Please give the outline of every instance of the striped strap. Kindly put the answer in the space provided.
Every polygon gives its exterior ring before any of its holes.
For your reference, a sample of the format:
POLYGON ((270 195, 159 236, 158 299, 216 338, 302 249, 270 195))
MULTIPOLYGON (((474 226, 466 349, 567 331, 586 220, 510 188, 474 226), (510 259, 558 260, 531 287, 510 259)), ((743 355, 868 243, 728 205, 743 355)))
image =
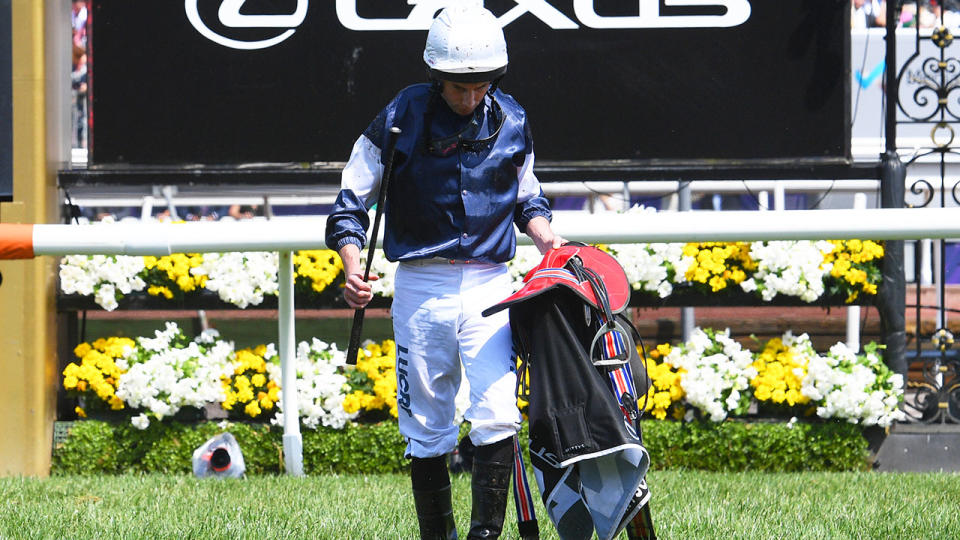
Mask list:
POLYGON ((538 538, 539 532, 532 497, 518 436, 514 436, 513 440, 515 457, 513 481, 514 499, 516 507, 518 527, 521 538, 538 538))
POLYGON ((629 357, 625 338, 619 326, 608 326, 608 321, 603 312, 598 311, 597 316, 600 324, 600 328, 599 332, 601 349, 601 356, 603 360, 622 359, 629 357))
POLYGON ((563 268, 544 268, 534 272, 534 273, 527 282, 539 279, 559 279, 567 281, 574 284, 579 285, 580 281, 576 279, 572 272, 563 268))

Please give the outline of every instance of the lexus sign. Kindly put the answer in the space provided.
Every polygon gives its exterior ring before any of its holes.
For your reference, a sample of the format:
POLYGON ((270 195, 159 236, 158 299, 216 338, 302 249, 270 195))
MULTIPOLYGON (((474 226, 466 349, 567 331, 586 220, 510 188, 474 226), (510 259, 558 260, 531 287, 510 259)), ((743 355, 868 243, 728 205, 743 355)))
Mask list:
MULTIPOLYGON (((843 158, 849 154, 848 59, 848 3, 838 0, 487 0, 485 4, 499 19, 507 37, 510 65, 501 87, 518 98, 530 114, 539 160, 577 162, 605 160, 792 158, 843 158)), ((91 156, 93 164, 223 164, 345 161, 353 141, 386 102, 402 87, 426 80, 421 57, 427 29, 436 13, 448 4, 471 0, 194 0, 143 3, 126 0, 93 0, 91 43, 93 118, 91 156)))

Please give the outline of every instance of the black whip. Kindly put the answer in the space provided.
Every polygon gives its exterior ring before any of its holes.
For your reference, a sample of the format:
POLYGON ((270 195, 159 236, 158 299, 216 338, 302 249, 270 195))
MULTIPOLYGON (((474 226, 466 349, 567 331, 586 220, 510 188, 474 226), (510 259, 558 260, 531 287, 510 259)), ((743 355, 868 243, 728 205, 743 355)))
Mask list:
MULTIPOLYGON (((390 127, 386 153, 386 159, 379 189, 376 213, 368 245, 368 250, 363 278, 364 282, 368 281, 376 244, 379 234, 379 226, 384 210, 387 188, 392 173, 395 150, 398 137, 401 132, 399 127, 390 127)), ((354 318, 347 352, 346 363, 350 365, 356 365, 365 312, 365 307, 355 310, 354 318)))

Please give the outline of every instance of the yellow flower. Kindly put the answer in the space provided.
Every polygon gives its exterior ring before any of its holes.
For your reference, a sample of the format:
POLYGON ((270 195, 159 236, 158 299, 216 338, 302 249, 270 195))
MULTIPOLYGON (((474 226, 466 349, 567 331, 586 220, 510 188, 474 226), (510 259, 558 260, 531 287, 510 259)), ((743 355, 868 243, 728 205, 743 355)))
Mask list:
POLYGON ((176 280, 177 285, 185 292, 193 291, 196 287, 194 280, 190 276, 186 275, 179 275, 176 280))
POLYGON ((113 395, 108 402, 112 410, 122 410, 124 407, 124 403, 120 398, 115 395, 113 395))
POLYGON ((147 290, 148 294, 155 296, 162 296, 168 299, 172 299, 173 295, 172 291, 168 288, 163 286, 154 285, 150 285, 147 290))
POLYGON ((266 377, 261 373, 257 373, 252 376, 250 380, 253 385, 257 387, 261 387, 265 385, 266 381, 266 377))
POLYGON ((344 399, 342 406, 345 412, 352 414, 360 410, 361 406, 361 401, 360 397, 364 392, 356 391, 352 393, 347 395, 344 399))
POLYGON ((87 343, 85 342, 80 344, 74 349, 74 353, 78 358, 82 358, 92 350, 92 347, 87 343))
POLYGON ((254 395, 251 387, 247 386, 241 389, 238 389, 237 396, 237 401, 243 403, 249 402, 254 399, 254 395))
POLYGON ((122 356, 128 348, 134 348, 136 345, 135 341, 129 338, 119 337, 115 337, 109 339, 103 350, 104 353, 113 358, 118 358, 122 356))
POLYGON ((76 407, 75 408, 75 413, 81 418, 85 418, 87 417, 86 413, 84 409, 78 406, 76 407))
POLYGON ((247 404, 244 410, 245 414, 253 418, 255 418, 260 415, 262 411, 257 401, 252 401, 247 404))
POLYGON ((274 401, 270 399, 269 394, 265 392, 259 392, 257 396, 260 405, 262 409, 267 410, 272 410, 274 403, 274 401))
POLYGON ((521 410, 524 410, 529 406, 529 402, 523 399, 518 397, 517 400, 517 408, 521 410))
POLYGON ((671 405, 671 400, 669 392, 658 392, 654 394, 653 400, 653 404, 655 408, 660 408, 666 410, 671 405))
POLYGON ((321 292, 335 280, 342 273, 343 267, 341 259, 335 251, 329 250, 303 250, 294 255, 295 276, 307 279, 313 291, 321 292))
POLYGON ((72 390, 76 388, 78 383, 78 379, 74 376, 65 377, 63 382, 64 388, 68 390, 72 390))

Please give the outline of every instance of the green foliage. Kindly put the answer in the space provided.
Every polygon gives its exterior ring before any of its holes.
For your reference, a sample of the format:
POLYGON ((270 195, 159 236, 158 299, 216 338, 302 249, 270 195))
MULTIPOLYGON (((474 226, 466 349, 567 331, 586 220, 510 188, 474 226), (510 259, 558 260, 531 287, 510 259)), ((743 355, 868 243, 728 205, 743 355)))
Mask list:
POLYGON ((161 426, 166 428, 162 436, 149 449, 145 454, 141 463, 144 471, 170 473, 179 473, 192 471, 192 457, 193 451, 209 439, 222 431, 216 423, 208 422, 190 426, 178 423, 172 423, 165 425, 156 422, 161 426))
MULTIPOLYGON (((696 469, 714 471, 755 471, 778 472, 820 471, 858 471, 870 468, 867 441, 858 425, 834 422, 799 423, 695 422, 647 421, 642 424, 644 441, 651 454, 652 469, 696 469)), ((54 449, 52 473, 58 475, 139 472, 190 473, 193 450, 221 431, 230 431, 240 444, 248 474, 283 473, 282 432, 280 428, 254 423, 228 423, 223 428, 215 421, 192 424, 154 422, 143 432, 126 423, 116 424, 93 420, 74 423, 65 442, 54 449)), ((309 474, 336 473, 396 473, 406 471, 409 463, 403 456, 406 445, 393 421, 373 424, 356 424, 339 431, 329 428, 302 432, 304 469, 309 474)), ((526 429, 521 432, 521 446, 526 447, 526 429)), ((461 437, 468 432, 464 426, 461 437)))
POLYGON ((113 428, 110 424, 98 421, 83 421, 74 423, 69 430, 69 435, 66 441, 57 445, 53 452, 52 469, 52 474, 98 474, 106 472, 117 472, 118 458, 122 453, 115 440, 113 428))
POLYGON ((303 447, 304 467, 306 472, 371 473, 384 473, 405 471, 408 463, 403 456, 406 444, 398 432, 397 425, 392 422, 381 422, 373 424, 349 424, 344 430, 335 430, 328 428, 303 432, 303 447))
POLYGON ((647 420, 642 423, 644 441, 650 453, 652 469, 684 468, 726 472, 741 471, 794 472, 805 471, 856 471, 869 469, 868 444, 859 426, 840 422, 807 423, 801 422, 792 424, 777 422, 750 423, 738 421, 713 422, 670 422, 647 420))

